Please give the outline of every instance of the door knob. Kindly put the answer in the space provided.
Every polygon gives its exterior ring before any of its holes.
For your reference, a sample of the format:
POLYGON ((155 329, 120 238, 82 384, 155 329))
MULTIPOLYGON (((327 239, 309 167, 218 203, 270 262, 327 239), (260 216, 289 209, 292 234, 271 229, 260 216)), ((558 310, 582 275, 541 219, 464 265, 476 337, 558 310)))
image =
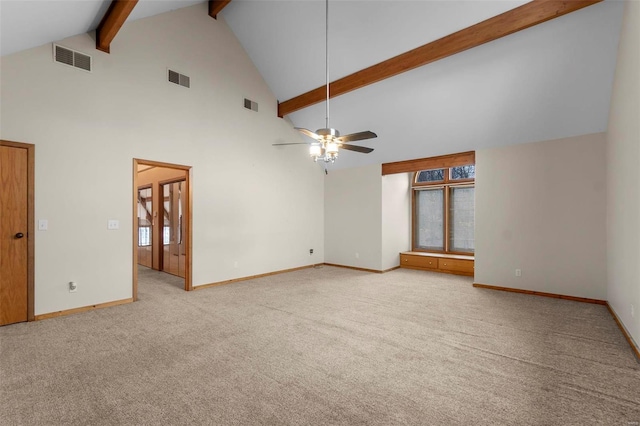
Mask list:
POLYGON ((19 232, 20 233, 15 234, 15 238, 18 239, 20 239, 24 237, 24 234, 19 232))

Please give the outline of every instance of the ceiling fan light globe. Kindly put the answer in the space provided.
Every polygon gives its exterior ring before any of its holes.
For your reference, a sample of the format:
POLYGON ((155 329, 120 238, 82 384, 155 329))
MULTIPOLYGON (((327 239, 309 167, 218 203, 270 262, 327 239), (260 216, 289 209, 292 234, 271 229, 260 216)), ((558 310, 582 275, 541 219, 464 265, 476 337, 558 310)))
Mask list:
POLYGON ((332 158, 334 158, 338 156, 338 154, 339 148, 337 143, 333 142, 328 142, 327 141, 325 150, 327 155, 332 158))
POLYGON ((316 158, 321 156, 322 154, 322 150, 320 145, 311 145, 309 148, 309 153, 311 157, 316 158))

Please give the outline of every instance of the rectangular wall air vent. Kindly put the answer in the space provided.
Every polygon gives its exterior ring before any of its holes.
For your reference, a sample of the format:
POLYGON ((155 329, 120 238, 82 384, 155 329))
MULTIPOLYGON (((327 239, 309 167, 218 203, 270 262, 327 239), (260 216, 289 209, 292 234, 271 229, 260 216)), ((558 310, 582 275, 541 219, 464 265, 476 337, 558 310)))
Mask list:
POLYGON ((244 107, 247 109, 258 112, 258 103, 245 98, 244 101, 244 107))
POLYGON ((63 64, 73 67, 81 69, 85 71, 91 72, 92 68, 92 57, 83 53, 54 44, 54 61, 63 64))
POLYGON ((188 88, 190 87, 190 77, 184 75, 172 70, 168 70, 168 81, 182 86, 188 88))

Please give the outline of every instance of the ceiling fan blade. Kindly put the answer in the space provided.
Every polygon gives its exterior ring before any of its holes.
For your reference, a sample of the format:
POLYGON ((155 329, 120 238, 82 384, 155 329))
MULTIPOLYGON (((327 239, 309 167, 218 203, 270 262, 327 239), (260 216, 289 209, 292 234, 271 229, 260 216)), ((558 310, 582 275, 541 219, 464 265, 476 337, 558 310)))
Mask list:
POLYGON ((295 127, 295 129, 304 134, 312 138, 317 140, 321 139, 321 137, 315 133, 305 128, 301 128, 295 127))
POLYGON ((308 145, 311 143, 306 143, 302 142, 304 143, 282 143, 272 144, 272 146, 277 146, 294 145, 308 145))
POLYGON ((339 149, 343 149, 362 153, 369 153, 373 151, 375 149, 371 148, 354 145, 341 145, 339 149))
POLYGON ((364 132, 360 132, 346 135, 336 138, 342 143, 348 143, 354 141, 362 140, 367 139, 376 138, 377 136, 378 135, 373 132, 369 131, 362 131, 364 132))

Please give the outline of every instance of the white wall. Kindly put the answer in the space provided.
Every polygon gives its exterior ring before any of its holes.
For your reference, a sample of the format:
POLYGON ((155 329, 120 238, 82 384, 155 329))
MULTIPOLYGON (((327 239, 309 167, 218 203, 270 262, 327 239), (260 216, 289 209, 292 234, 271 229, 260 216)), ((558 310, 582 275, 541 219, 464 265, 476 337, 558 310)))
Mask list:
POLYGON ((640 183, 639 177, 640 165, 640 61, 639 57, 640 23, 640 2, 627 0, 619 48, 615 80, 612 98, 607 139, 607 265, 608 277, 607 300, 636 342, 640 342, 640 183), (631 314, 631 305, 634 305, 635 314, 631 314))
POLYGON ((327 263, 384 271, 399 266, 399 252, 410 250, 410 173, 381 176, 381 165, 363 167, 330 171, 325 180, 325 258, 327 263))
POLYGON ((132 295, 132 158, 140 158, 193 166, 193 285, 199 285, 228 279, 324 262, 323 171, 300 149, 271 147, 274 142, 298 142, 300 137, 287 122, 276 117, 276 100, 223 19, 209 18, 206 3, 126 24, 112 43, 110 55, 95 50, 95 41, 89 34, 62 40, 60 44, 93 55, 92 74, 54 63, 50 44, 1 58, 1 138, 36 144, 36 218, 49 219, 49 231, 36 231, 35 314, 39 314, 127 298, 132 295), (167 66, 192 77, 190 90, 166 81, 167 66), (243 109, 243 97, 259 102, 259 113, 243 109), (107 219, 120 219, 120 231, 106 231, 107 219), (68 293, 66 282, 78 281, 78 293, 68 293))
POLYGON ((326 176, 325 183, 325 261, 329 263, 376 270, 381 270, 382 212, 382 190, 381 165, 374 165, 365 167, 332 171, 326 176))
POLYGON ((606 287, 605 166, 605 134, 599 133, 583 136, 476 151, 475 282, 485 284, 598 299, 607 299, 606 287), (522 277, 515 277, 515 268, 522 269, 522 277))
POLYGON ((399 265, 399 252, 411 250, 411 206, 410 189, 412 173, 401 173, 382 176, 382 239, 381 246, 382 250, 381 269, 386 270, 393 268, 399 265))

